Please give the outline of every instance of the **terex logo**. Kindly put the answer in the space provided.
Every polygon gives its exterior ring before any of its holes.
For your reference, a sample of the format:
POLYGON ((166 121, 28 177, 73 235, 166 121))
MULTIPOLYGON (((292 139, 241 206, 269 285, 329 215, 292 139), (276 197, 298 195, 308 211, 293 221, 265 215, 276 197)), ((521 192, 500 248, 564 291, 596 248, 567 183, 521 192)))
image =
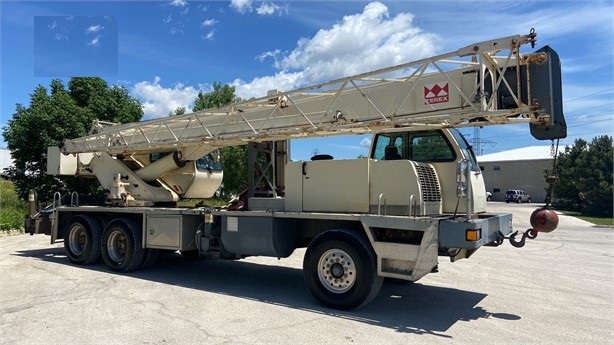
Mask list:
POLYGON ((424 86, 424 93, 425 105, 449 102, 449 86, 448 82, 441 82, 443 83, 428 84, 424 86))

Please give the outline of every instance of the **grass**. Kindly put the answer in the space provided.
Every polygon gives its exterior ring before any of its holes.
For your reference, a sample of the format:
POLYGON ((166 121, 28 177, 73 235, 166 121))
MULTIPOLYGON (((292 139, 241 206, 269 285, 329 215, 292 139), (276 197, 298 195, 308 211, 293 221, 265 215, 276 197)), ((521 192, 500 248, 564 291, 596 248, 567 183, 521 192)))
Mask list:
POLYGON ((587 221, 596 225, 601 226, 614 227, 614 218, 602 217, 596 217, 582 216, 579 212, 567 211, 562 211, 564 214, 578 218, 587 221))
POLYGON ((23 229, 24 218, 27 214, 27 203, 19 199, 16 193, 12 182, 5 180, 0 180, 0 232, 7 232, 10 230, 23 229))

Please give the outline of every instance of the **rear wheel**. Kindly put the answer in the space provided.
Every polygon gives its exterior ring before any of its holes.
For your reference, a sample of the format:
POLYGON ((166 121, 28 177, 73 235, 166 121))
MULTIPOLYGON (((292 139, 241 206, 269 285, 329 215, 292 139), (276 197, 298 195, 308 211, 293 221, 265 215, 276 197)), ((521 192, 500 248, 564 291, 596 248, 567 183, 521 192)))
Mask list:
POLYGON ((346 230, 332 230, 324 233, 316 237, 309 246, 305 254, 303 266, 305 280, 310 291, 316 300, 327 307, 343 310, 352 310, 368 303, 378 294, 384 278, 377 276, 375 255, 367 240, 362 236, 346 230))
POLYGON ((81 216, 76 216, 72 218, 69 224, 67 232, 64 237, 64 246, 67 256, 71 262, 84 265, 94 263, 100 259, 100 252, 101 230, 100 226, 96 219, 86 215, 81 216))
POLYGON ((106 225, 102 238, 102 257, 105 264, 115 271, 126 272, 134 270, 140 267, 143 262, 145 253, 142 247, 141 231, 137 223, 129 219, 115 219, 106 225))

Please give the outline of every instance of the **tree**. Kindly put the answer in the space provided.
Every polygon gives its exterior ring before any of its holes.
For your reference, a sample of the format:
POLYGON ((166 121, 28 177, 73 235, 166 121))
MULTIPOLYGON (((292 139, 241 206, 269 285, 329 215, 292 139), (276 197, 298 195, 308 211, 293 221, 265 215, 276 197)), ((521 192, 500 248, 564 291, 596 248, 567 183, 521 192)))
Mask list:
POLYGON ((180 115, 182 115, 186 113, 186 108, 184 107, 179 107, 174 111, 169 112, 169 117, 180 115))
POLYGON ((41 203, 50 201, 54 192, 86 191, 92 188, 94 184, 82 181, 77 182, 75 178, 67 177, 59 178, 47 175, 46 150, 48 146, 58 145, 64 139, 76 138, 87 134, 94 119, 115 122, 132 122, 140 120, 143 115, 140 102, 129 95, 126 89, 113 86, 109 88, 105 81, 100 78, 70 78, 68 91, 60 79, 53 79, 50 85, 50 93, 40 84, 30 96, 30 104, 27 108, 20 104, 16 104, 16 111, 3 129, 3 135, 14 161, 14 183, 19 196, 25 200, 30 189, 36 189, 41 203))
POLYGON ((566 147, 565 152, 559 155, 557 170, 559 181, 555 190, 556 201, 555 206, 561 209, 577 211, 584 215, 591 216, 613 217, 613 162, 614 148, 612 136, 601 136, 593 139, 590 144, 582 139, 576 139, 572 147, 566 147))
POLYGON ((235 95, 235 87, 228 85, 222 85, 218 82, 213 82, 213 91, 209 93, 204 93, 200 90, 194 102, 193 111, 199 111, 212 108, 215 108, 234 103, 241 101, 241 99, 235 95))
MULTIPOLYGON (((220 149, 221 160, 224 170, 223 185, 221 189, 222 196, 226 197, 232 194, 237 194, 247 187, 247 178, 248 174, 247 159, 247 148, 244 144, 243 146, 225 147, 220 149)), ((204 93, 200 91, 195 100, 193 108, 194 112, 222 106, 242 101, 235 94, 235 87, 227 85, 222 86, 220 82, 213 82, 213 91, 209 93, 204 93)))

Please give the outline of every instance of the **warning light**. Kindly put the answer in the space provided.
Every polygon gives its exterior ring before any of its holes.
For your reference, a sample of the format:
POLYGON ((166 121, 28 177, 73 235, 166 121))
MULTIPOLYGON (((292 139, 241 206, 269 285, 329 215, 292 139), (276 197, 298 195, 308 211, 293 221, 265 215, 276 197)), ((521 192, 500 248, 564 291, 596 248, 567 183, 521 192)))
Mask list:
POLYGON ((481 229, 467 229, 466 232, 466 241, 477 241, 481 239, 481 229))

